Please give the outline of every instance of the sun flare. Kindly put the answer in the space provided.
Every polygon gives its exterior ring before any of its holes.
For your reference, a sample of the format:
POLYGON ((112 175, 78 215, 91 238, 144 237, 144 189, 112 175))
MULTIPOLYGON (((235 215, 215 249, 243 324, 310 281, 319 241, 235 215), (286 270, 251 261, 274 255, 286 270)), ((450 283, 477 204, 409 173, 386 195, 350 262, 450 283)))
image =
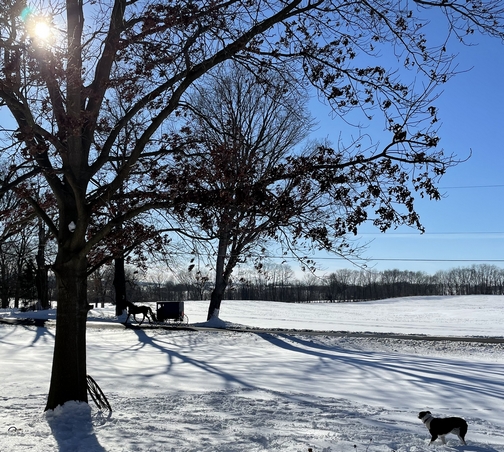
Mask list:
POLYGON ((52 44, 55 37, 55 30, 52 21, 46 16, 34 14, 30 11, 21 16, 25 22, 27 31, 33 42, 43 46, 52 44))
POLYGON ((49 23, 44 20, 37 20, 34 25, 33 28, 33 36, 42 41, 49 41, 51 38, 53 33, 52 32, 52 28, 49 23))

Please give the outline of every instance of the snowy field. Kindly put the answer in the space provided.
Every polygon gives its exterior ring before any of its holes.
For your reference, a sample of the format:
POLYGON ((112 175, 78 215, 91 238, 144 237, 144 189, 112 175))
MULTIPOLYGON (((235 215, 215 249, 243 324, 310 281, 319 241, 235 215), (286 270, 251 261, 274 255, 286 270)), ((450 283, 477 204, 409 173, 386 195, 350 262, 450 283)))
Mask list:
MULTIPOLYGON (((316 452, 410 452, 431 451, 504 452, 504 343, 485 343, 484 337, 504 338, 504 296, 469 296, 465 297, 419 297, 350 304, 287 304, 266 302, 224 301, 221 311, 222 324, 209 326, 278 328, 286 331, 250 333, 223 329, 199 331, 124 328, 109 308, 91 310, 88 332, 88 372, 97 381, 113 406, 112 414, 98 411, 93 405, 69 403, 53 412, 43 413, 49 382, 55 327, 50 321, 43 327, 0 324, 0 451, 123 452, 255 451, 316 452), (419 411, 429 409, 435 416, 463 416, 468 422, 467 446, 460 445, 457 437, 449 434, 447 445, 428 446, 429 434, 417 416, 419 411), (468 342, 449 340, 425 341, 402 338, 320 334, 311 335, 299 330, 393 333, 476 338, 468 342)), ((190 325, 205 325, 207 302, 185 302, 190 325)), ((12 318, 23 314, 10 310, 0 311, 0 318, 12 318)), ((54 311, 30 314, 54 319, 54 311)))

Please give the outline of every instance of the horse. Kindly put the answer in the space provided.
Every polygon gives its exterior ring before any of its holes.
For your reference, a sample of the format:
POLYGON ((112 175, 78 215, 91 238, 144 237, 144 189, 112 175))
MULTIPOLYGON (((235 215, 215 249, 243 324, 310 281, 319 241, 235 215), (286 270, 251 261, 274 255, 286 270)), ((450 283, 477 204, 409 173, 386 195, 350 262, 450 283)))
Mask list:
POLYGON ((152 310, 149 306, 138 306, 131 302, 127 301, 126 302, 128 313, 125 323, 127 323, 130 316, 132 314, 136 321, 141 325, 146 317, 151 324, 151 320, 157 322, 156 316, 152 310), (139 323, 136 317, 137 314, 142 314, 143 316, 142 320, 139 323))

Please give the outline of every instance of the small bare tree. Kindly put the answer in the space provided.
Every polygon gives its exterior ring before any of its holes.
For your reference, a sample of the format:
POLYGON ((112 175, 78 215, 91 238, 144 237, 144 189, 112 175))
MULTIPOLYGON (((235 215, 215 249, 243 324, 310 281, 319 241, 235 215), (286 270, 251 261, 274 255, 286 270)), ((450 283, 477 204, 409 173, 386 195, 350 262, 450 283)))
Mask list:
MULTIPOLYGON (((273 196, 272 187, 279 165, 286 162, 286 158, 309 133, 313 124, 306 110, 307 97, 296 86, 293 80, 281 78, 277 75, 267 80, 262 80, 240 65, 229 65, 224 69, 211 74, 207 83, 198 86, 187 105, 189 117, 186 127, 191 133, 191 146, 180 161, 183 178, 192 181, 193 190, 210 194, 201 205, 189 205, 190 217, 196 219, 207 238, 216 240, 215 259, 215 284, 211 296, 208 319, 218 315, 222 299, 233 271, 238 264, 245 261, 253 249, 275 234, 281 223, 287 221, 290 216, 278 201, 291 188, 291 184, 277 184, 273 196)), ((293 212, 293 207, 285 206, 293 212)))

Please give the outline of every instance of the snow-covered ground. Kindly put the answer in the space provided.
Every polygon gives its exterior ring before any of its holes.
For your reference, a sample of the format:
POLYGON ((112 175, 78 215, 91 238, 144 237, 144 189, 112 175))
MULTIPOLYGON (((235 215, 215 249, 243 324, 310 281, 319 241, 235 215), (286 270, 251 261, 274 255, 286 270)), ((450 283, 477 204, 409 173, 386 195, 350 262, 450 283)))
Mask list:
MULTIPOLYGON (((394 339, 385 335, 377 338, 327 334, 307 335, 292 331, 251 333, 226 330, 197 331, 123 328, 113 316, 113 308, 91 310, 88 332, 88 372, 97 381, 113 406, 113 414, 98 411, 93 405, 69 403, 53 412, 43 413, 48 388, 55 330, 50 321, 46 327, 0 325, 0 452, 21 451, 143 452, 232 451, 293 451, 417 452, 430 450, 480 452, 504 451, 504 343, 394 339), (428 446, 429 434, 416 415, 427 408, 436 416, 463 416, 468 422, 467 446, 461 446, 456 436, 449 435, 447 445, 428 446)), ((267 302, 224 301, 221 311, 222 325, 303 330, 393 333, 504 338, 504 296, 469 296, 465 297, 419 297, 350 304, 287 304, 267 302)), ((185 302, 190 325, 204 324, 207 302, 185 302)), ((0 317, 15 317, 22 314, 9 310, 0 312, 0 317)), ((30 314, 54 319, 54 311, 30 314)))

